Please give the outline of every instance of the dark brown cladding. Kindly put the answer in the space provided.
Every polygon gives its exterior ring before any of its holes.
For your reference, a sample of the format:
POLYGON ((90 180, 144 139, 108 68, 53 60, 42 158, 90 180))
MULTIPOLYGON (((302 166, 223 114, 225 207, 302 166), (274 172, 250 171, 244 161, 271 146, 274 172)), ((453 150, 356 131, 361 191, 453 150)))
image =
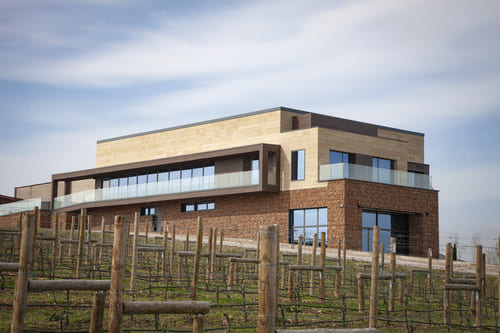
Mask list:
POLYGON ((71 181, 104 176, 112 174, 117 176, 121 173, 128 173, 132 171, 144 171, 153 170, 158 167, 167 165, 175 167, 188 163, 225 157, 226 156, 233 156, 242 155, 254 152, 264 153, 264 151, 273 150, 280 151, 280 145, 275 145, 262 143, 253 145, 232 148, 207 152, 197 153, 179 156, 123 164, 104 167, 77 171, 52 175, 52 181, 71 181))
POLYGON ((378 136, 378 130, 383 129, 416 135, 423 136, 423 134, 399 129, 386 127, 362 122, 314 113, 307 113, 305 114, 298 114, 292 117, 292 125, 293 129, 305 129, 314 127, 318 127, 336 130, 358 134, 376 137, 378 136))

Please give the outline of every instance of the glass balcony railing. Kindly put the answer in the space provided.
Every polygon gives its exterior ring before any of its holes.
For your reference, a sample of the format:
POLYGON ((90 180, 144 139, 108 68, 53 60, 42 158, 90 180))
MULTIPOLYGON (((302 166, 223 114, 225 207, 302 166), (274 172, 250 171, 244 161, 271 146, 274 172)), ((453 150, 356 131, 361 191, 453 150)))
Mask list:
POLYGON ((54 198, 54 209, 59 209, 79 204, 114 200, 129 199, 152 196, 215 190, 254 186, 259 184, 259 169, 250 171, 230 173, 215 175, 165 181, 133 185, 114 187, 83 191, 54 198))
POLYGON ((373 182, 427 189, 432 189, 431 176, 409 172, 380 168, 376 168, 360 165, 344 163, 321 165, 319 171, 319 180, 321 181, 343 179, 350 179, 373 182))
POLYGON ((17 201, 11 203, 1 204, 0 207, 0 216, 4 216, 18 213, 22 212, 31 211, 36 207, 42 208, 42 198, 35 198, 33 199, 29 199, 17 201))

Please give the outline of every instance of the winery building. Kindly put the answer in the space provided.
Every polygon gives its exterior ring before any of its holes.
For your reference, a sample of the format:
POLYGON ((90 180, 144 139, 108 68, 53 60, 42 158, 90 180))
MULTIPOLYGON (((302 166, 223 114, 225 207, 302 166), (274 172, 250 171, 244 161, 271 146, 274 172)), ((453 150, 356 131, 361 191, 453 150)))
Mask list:
POLYGON ((172 222, 181 227, 194 227, 198 216, 203 217, 205 226, 223 229, 226 237, 255 238, 260 225, 280 224, 280 242, 295 243, 301 234, 307 243, 311 243, 313 234, 326 232, 328 244, 335 246, 338 239, 345 240, 348 249, 370 251, 373 226, 378 225, 381 231, 381 240, 388 251, 390 237, 397 237, 397 253, 420 256, 426 255, 428 247, 437 255, 439 243, 438 192, 432 188, 429 166, 424 160, 424 134, 281 107, 219 119, 97 141, 96 168, 51 175, 53 182, 16 188, 16 198, 33 199, 33 193, 43 192, 45 208, 67 221, 83 207, 98 226, 102 216, 111 221, 118 214, 132 219, 135 212, 139 212, 152 230, 160 231, 163 221, 172 222))

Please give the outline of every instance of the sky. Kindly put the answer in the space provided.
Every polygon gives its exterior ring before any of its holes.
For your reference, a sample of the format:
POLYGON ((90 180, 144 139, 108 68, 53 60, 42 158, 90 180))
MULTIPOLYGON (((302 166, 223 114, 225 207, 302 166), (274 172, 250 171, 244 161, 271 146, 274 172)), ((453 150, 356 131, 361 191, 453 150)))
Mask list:
POLYGON ((441 246, 453 236, 465 243, 476 237, 493 243, 500 233, 500 40, 500 1, 423 0, 365 1, 268 0, 264 1, 124 0, 0 0, 0 194, 14 196, 14 187, 51 181, 51 174, 95 167, 96 140, 169 127, 281 106, 425 133, 425 163, 429 164, 434 188, 439 190, 441 246))

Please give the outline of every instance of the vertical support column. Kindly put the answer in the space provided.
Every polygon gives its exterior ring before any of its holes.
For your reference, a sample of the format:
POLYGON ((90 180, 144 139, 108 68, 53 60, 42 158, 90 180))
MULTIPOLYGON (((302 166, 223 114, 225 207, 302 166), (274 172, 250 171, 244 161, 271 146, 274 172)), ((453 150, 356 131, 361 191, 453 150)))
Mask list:
POLYGON ((11 328, 11 332, 16 333, 24 331, 24 318, 27 299, 29 277, 31 269, 31 256, 33 241, 34 226, 36 219, 35 215, 26 213, 22 215, 22 228, 21 243, 18 274, 16 278, 12 316, 11 328))
POLYGON ((125 269, 125 263, 127 255, 128 227, 125 218, 121 216, 116 216, 115 219, 114 236, 111 278, 109 308, 109 318, 108 333, 122 333, 123 311, 123 281, 125 269))
MULTIPOLYGON (((224 233, 224 229, 222 229, 220 233, 219 248, 219 253, 223 253, 223 249, 224 233)), ((222 271, 223 267, 222 266, 222 260, 221 258, 218 262, 218 266, 217 267, 218 271, 222 271)))
POLYGON ((363 313, 365 309, 364 292, 364 281, 361 276, 361 272, 357 274, 358 286, 358 311, 359 313, 363 313))
MULTIPOLYGON (((311 262, 311 266, 315 266, 316 264, 317 243, 317 238, 318 240, 317 234, 313 235, 312 253, 311 262)), ((311 269, 310 276, 310 283, 309 294, 310 296, 314 296, 315 290, 315 271, 311 269)))
POLYGON ((390 312, 394 311, 395 293, 395 278, 396 256, 396 239, 395 237, 391 237, 390 242, 390 268, 391 276, 389 294, 389 305, 388 309, 390 312))
POLYGON ((140 213, 136 211, 134 218, 134 233, 133 240, 132 263, 131 272, 130 285, 130 289, 133 296, 135 293, 135 288, 137 269, 138 251, 138 247, 139 229, 140 213))
POLYGON ((77 278, 81 278, 82 263, 83 255, 83 250, 84 229, 87 213, 86 214, 86 209, 81 209, 80 217, 79 222, 79 236, 78 241, 77 256, 76 277, 77 278))
POLYGON ((194 255, 194 259, 193 276, 192 281, 191 300, 196 300, 197 295, 198 279, 200 260, 201 249, 203 241, 203 222, 201 217, 198 217, 198 225, 196 243, 195 251, 194 255))
POLYGON ((482 322, 482 296, 483 298, 482 291, 482 245, 477 245, 476 248, 476 284, 478 288, 476 292, 476 327, 481 327, 483 323, 482 322))
POLYGON ((259 261, 259 281, 258 285, 259 299, 259 311, 257 327, 257 333, 275 333, 276 296, 275 295, 277 291, 276 280, 277 263, 276 262, 276 253, 277 229, 275 225, 267 225, 260 228, 261 242, 261 247, 259 261))
POLYGON ((302 249, 303 237, 304 236, 300 235, 298 237, 298 242, 297 259, 297 265, 301 265, 302 263, 302 249))
MULTIPOLYGON (((71 219, 70 235, 70 239, 68 240, 73 241, 74 239, 74 231, 77 218, 76 216, 72 216, 71 219)), ((69 244, 68 255, 68 257, 71 259, 73 255, 73 244, 71 241, 69 244)))
POLYGON ((379 253, 379 240, 380 234, 378 226, 374 226, 373 229, 372 263, 371 274, 371 281, 370 304, 370 309, 369 328, 377 328, 377 299, 378 277, 379 253))
MULTIPOLYGON (((320 261, 320 266, 324 268, 325 267, 326 259, 326 234, 325 232, 321 232, 321 240, 320 261)), ((324 270, 319 274, 321 274, 319 288, 319 296, 321 300, 324 300, 325 296, 325 275, 326 271, 324 270)))
POLYGON ((105 293, 101 291, 96 291, 94 295, 93 300, 92 310, 89 328, 89 333, 101 333, 103 326, 103 320, 105 304, 105 293))
MULTIPOLYGON (((257 234, 257 244, 256 255, 256 259, 259 259, 260 257, 260 240, 261 242, 260 235, 260 231, 258 231, 257 234)), ((258 276, 258 274, 259 266, 257 264, 256 272, 258 276)))

